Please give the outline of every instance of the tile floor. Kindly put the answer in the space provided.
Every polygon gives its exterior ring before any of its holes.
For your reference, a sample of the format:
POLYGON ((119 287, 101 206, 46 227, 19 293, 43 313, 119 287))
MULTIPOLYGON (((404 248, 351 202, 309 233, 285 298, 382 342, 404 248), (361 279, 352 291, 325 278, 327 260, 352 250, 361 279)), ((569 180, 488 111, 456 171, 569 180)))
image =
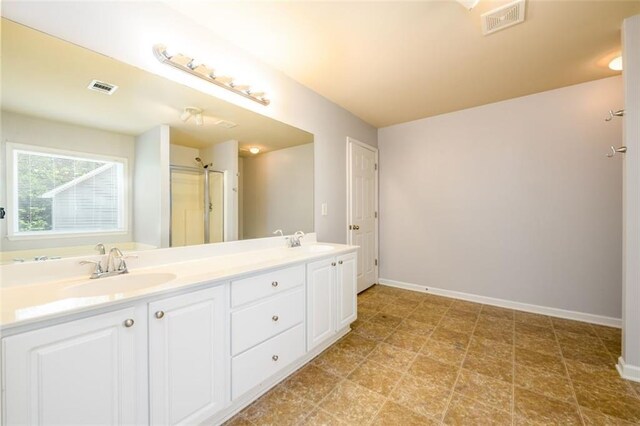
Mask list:
POLYGON ((228 422, 232 425, 387 425, 398 426, 444 424, 554 424, 617 425, 640 424, 640 384, 622 380, 613 368, 621 347, 620 330, 381 286, 375 286, 358 296, 359 319, 352 325, 353 331, 228 422))

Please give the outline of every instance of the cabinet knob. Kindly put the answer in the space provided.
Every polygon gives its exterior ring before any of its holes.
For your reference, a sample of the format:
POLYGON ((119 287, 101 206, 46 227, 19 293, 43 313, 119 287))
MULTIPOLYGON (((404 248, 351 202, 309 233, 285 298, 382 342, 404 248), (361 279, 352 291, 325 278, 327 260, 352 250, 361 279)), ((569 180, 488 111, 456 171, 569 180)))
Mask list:
POLYGON ((272 321, 277 322, 279 320, 279 316, 278 315, 274 315, 273 317, 272 315, 272 321))
POLYGON ((129 328, 133 326, 135 322, 133 319, 126 319, 123 324, 124 324, 125 327, 129 328))
POLYGON ((336 262, 332 262, 331 265, 332 266, 336 266, 336 262))
POLYGON ((274 287, 277 287, 278 286, 278 282, 276 281, 274 281, 270 284, 274 287))
POLYGON ((273 361, 278 361, 279 358, 278 355, 273 355, 272 358, 273 361))
POLYGON ((155 316, 157 319, 161 319, 163 318, 165 314, 164 311, 160 310, 160 311, 155 312, 155 316))
POLYGON ((342 265, 343 263, 343 261, 341 260, 337 262, 339 263, 338 264, 342 265))

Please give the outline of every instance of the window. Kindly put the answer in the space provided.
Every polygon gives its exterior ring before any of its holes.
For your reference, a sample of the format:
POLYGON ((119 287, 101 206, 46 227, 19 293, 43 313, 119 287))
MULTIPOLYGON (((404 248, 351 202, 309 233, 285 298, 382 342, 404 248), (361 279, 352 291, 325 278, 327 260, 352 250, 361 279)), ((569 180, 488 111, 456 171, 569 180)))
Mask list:
POLYGON ((125 180, 126 160, 102 157, 91 154, 66 152, 31 146, 8 144, 8 158, 11 164, 12 172, 8 190, 12 203, 10 207, 11 223, 10 236, 39 236, 69 234, 87 234, 121 232, 126 232, 125 180))

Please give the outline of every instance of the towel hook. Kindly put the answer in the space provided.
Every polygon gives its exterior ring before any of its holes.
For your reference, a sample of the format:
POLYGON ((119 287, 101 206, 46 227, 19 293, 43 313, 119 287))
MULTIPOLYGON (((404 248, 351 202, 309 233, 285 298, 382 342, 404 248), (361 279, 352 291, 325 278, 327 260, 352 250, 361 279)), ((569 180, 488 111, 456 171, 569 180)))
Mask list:
POLYGON ((614 146, 611 146, 610 148, 611 152, 606 155, 609 158, 615 157, 616 153, 626 153, 627 151, 627 147, 625 146, 621 146, 621 147, 616 149, 614 146))
POLYGON ((616 111, 610 110, 609 111, 609 116, 604 119, 606 122, 610 121, 615 117, 623 117, 625 113, 625 109, 621 109, 616 111))

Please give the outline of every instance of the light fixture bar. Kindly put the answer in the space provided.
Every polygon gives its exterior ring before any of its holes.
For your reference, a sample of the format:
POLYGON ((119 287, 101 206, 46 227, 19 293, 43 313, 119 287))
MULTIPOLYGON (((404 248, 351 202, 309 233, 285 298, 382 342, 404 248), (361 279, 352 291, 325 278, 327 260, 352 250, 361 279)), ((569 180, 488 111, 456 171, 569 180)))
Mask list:
POLYGON ((249 86, 234 84, 233 79, 225 76, 216 76, 213 70, 205 65, 197 62, 193 59, 181 54, 172 55, 168 54, 166 46, 157 43, 153 48, 154 54, 159 61, 174 67, 209 82, 217 85, 237 94, 266 106, 271 103, 265 96, 264 92, 252 92, 249 86))

